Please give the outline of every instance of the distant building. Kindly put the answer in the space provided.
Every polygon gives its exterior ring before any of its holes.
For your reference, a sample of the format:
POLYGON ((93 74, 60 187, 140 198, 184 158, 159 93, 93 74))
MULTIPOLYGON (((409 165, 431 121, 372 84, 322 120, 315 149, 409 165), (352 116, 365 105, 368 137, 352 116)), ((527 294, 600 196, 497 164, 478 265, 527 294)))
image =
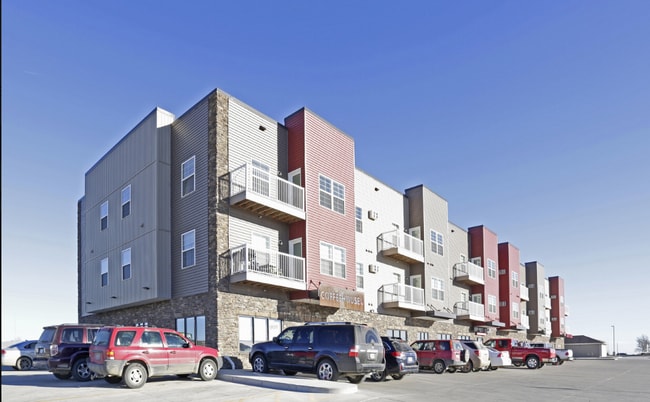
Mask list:
POLYGON ((607 356, 607 347, 605 342, 583 335, 573 335, 575 336, 564 338, 564 344, 565 348, 573 350, 574 357, 603 357, 607 356))
MULTIPOLYGON (((78 320, 126 325, 143 324, 175 328, 200 343, 218 347, 225 354, 246 362, 251 344, 270 339, 286 326, 312 321, 354 321, 375 326, 381 333, 406 339, 482 339, 497 335, 538 342, 549 342, 551 301, 543 267, 538 262, 521 264, 518 249, 507 242, 499 244, 497 234, 482 225, 464 229, 449 221, 447 201, 421 184, 399 192, 355 167, 355 140, 308 109, 301 108, 280 123, 217 88, 179 117, 157 107, 86 172, 84 194, 78 203, 78 320)), ((422 170, 454 175, 452 169, 436 165, 436 155, 450 150, 432 148, 430 160, 422 161, 422 170)))

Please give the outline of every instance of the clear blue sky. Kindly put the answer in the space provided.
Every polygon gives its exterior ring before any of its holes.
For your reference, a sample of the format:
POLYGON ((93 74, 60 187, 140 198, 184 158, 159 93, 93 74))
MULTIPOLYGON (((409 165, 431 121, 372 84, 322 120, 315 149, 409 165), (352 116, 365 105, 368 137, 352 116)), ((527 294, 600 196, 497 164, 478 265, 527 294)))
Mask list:
POLYGON ((519 1, 304 1, 2 0, 2 340, 38 337, 42 325, 76 321, 76 203, 83 194, 84 173, 156 105, 179 115, 217 86, 278 121, 304 105, 356 139, 357 167, 399 190, 422 183, 449 201, 450 220, 463 227, 483 224, 520 249, 523 262, 537 260, 545 266, 547 276, 561 275, 566 281, 566 300, 570 310, 567 330, 612 343, 614 324, 619 352, 633 352, 637 337, 650 331, 650 0, 519 1), (441 159, 431 159, 431 151, 447 150, 441 159))

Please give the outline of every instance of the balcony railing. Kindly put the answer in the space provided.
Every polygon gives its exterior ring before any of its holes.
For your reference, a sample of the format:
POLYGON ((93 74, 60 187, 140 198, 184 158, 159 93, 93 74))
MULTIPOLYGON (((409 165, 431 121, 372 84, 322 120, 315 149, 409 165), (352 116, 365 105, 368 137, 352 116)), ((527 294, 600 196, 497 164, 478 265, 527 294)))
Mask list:
POLYGON ((454 307, 456 315, 458 319, 466 319, 474 321, 483 322, 485 321, 485 311, 484 304, 468 301, 463 302, 457 302, 454 307))
POLYGON ((530 300, 529 295, 529 291, 526 285, 522 283, 521 285, 520 283, 520 299, 525 301, 529 301, 530 300))
POLYGON ((394 283, 381 286, 379 290, 379 303, 385 308, 401 308, 405 309, 423 311, 425 310, 424 295, 424 289, 411 286, 400 283, 394 283))
POLYGON ((484 269, 480 266, 470 262, 462 262, 460 263, 456 263, 453 268, 454 278, 456 281, 463 282, 468 284, 477 285, 485 285, 484 274, 484 269))
POLYGON ((304 188, 249 164, 245 164, 230 172, 230 205, 237 205, 261 215, 269 216, 284 222, 293 222, 305 219, 304 196, 304 188))
POLYGON ((521 314, 520 318, 521 320, 521 324, 524 328, 529 329, 530 327, 529 320, 529 316, 525 314, 521 314))
POLYGON ((304 258, 272 250, 258 249, 246 244, 230 250, 230 268, 231 282, 252 282, 293 289, 303 290, 306 288, 305 271, 305 263, 304 258))
POLYGON ((569 316, 569 308, 565 303, 564 308, 564 316, 569 316))
POLYGON ((384 255, 410 263, 419 262, 424 262, 423 245, 423 241, 417 238, 399 230, 395 230, 390 232, 382 233, 379 237, 379 242, 380 250, 384 255))

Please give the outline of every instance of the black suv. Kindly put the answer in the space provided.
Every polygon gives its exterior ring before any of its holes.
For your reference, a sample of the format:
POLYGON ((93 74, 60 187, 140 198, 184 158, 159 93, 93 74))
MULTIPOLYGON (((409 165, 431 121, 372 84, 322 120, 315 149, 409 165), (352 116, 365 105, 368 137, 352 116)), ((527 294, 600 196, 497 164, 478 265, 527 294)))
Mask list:
POLYGON ((360 383, 366 374, 374 372, 381 372, 385 369, 383 344, 377 330, 364 324, 355 324, 348 322, 318 322, 287 328, 271 341, 255 344, 250 351, 249 358, 253 371, 266 374, 270 369, 283 370, 286 375, 294 375, 298 372, 315 373, 320 380, 337 381, 340 375, 346 377, 351 383, 360 383))
POLYGON ((375 381, 384 381, 389 374, 393 379, 398 380, 402 379, 406 374, 413 373, 417 373, 419 369, 417 354, 409 344, 400 338, 388 337, 381 337, 385 350, 385 362, 386 366, 384 371, 373 372, 369 377, 375 381))

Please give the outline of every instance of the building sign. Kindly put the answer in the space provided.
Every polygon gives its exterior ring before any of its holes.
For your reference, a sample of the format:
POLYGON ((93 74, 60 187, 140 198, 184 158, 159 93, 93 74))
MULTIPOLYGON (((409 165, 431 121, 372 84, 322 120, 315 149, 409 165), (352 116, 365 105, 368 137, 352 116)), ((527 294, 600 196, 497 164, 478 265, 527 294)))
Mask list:
POLYGON ((364 295, 363 293, 335 287, 331 286, 320 286, 318 290, 319 304, 323 306, 342 308, 359 311, 364 311, 364 295))

